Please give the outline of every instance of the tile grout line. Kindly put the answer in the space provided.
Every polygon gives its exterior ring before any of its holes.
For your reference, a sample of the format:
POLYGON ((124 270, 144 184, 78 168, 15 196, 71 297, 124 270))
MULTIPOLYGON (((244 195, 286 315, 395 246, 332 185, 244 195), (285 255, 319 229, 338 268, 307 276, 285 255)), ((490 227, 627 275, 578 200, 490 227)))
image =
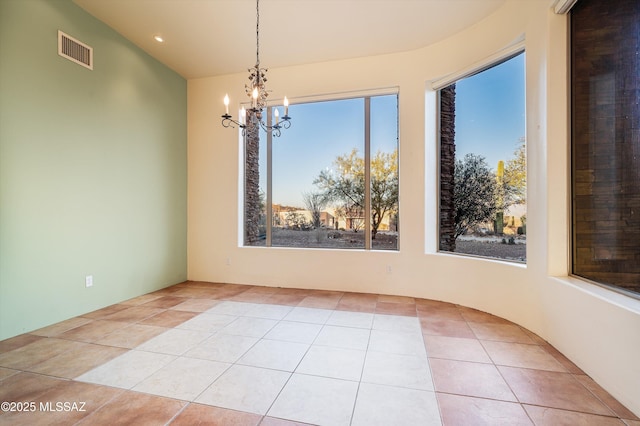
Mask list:
MULTIPOLYGON (((542 349, 546 353, 553 357, 562 366, 565 371, 557 373, 568 373, 571 377, 573 381, 580 383, 581 387, 583 388, 606 408, 612 415, 592 413, 576 410, 550 407, 534 404, 526 404, 520 401, 520 400, 509 383, 504 376, 494 358, 488 353, 484 344, 485 340, 479 339, 476 331, 468 325, 470 322, 480 324, 484 324, 484 322, 479 321, 469 321, 466 316, 462 315, 463 319, 475 337, 475 340, 479 342, 492 365, 497 369, 503 381, 505 382, 515 398, 518 404, 525 412, 529 420, 533 422, 532 418, 524 407, 529 405, 538 407, 555 409, 565 411, 608 418, 615 418, 622 421, 622 417, 605 402, 601 397, 596 394, 597 388, 593 390, 580 380, 578 380, 578 376, 584 376, 592 380, 586 373, 579 374, 569 369, 552 354, 547 351, 541 343, 528 334, 532 341, 531 343, 525 343, 528 345, 536 346, 542 349)), ((296 370, 300 365, 302 361, 317 340, 319 335, 325 328, 329 319, 322 322, 322 326, 302 356, 284 384, 268 409, 259 422, 260 423, 264 422, 265 418, 284 388, 291 379, 296 370)), ((372 337, 371 333, 373 328, 373 321, 369 330, 369 336, 367 342, 367 346, 365 350, 365 358, 360 373, 360 377, 351 413, 350 425, 353 422, 353 417, 355 413, 355 409, 362 382, 363 373, 369 353, 369 349, 372 337)), ((167 422, 169 423, 173 421, 190 405, 195 403, 195 400, 223 375, 234 365, 243 365, 236 362, 242 358, 242 354, 223 371, 218 375, 216 379, 199 394, 190 401, 184 401, 187 403, 167 422)), ((427 366, 431 375, 431 380, 434 391, 434 395, 437 394, 434 379, 432 367, 430 362, 425 340, 425 334, 420 326, 420 330, 422 337, 422 343, 426 353, 427 366)), ((79 421, 81 422, 92 416, 119 395, 120 395, 124 392, 138 392, 131 390, 140 383, 138 383, 129 388, 114 388, 122 391, 108 401, 104 403, 94 411, 79 421)), ((57 377, 46 374, 36 373, 26 370, 18 369, 15 374, 3 378, 3 380, 16 374, 23 373, 33 374, 41 376, 54 378, 60 380, 69 380, 81 383, 88 383, 86 382, 79 382, 74 378, 70 379, 57 377)), ((88 342, 56 337, 58 335, 46 336, 39 336, 34 334, 34 336, 43 337, 49 339, 57 339, 85 344, 111 347, 111 345, 104 345, 90 341, 88 342)), ((144 318, 129 322, 123 329, 129 328, 135 324, 139 324, 147 319, 168 311, 169 309, 162 308, 162 311, 144 318)), ((273 326, 249 348, 244 353, 248 351, 261 341, 266 340, 265 337, 273 328, 284 321, 284 317, 277 320, 273 326)), ((190 358, 185 355, 187 351, 175 356, 167 365, 168 365, 174 362, 179 358, 190 358)), ((330 318, 333 313, 337 312, 337 307, 345 294, 343 293, 333 309, 327 309, 331 311, 330 318)), ((178 297, 182 297, 184 301, 191 300, 201 300, 204 298, 199 296, 191 297, 175 296, 178 297)), ((215 332, 209 332, 209 336, 203 339, 199 344, 201 344, 207 340, 220 332, 220 330, 216 330, 215 332)), ((229 296, 225 296, 226 298, 222 299, 211 299, 216 301, 216 304, 226 301, 234 301, 228 299, 229 296)), ((134 348, 124 348, 117 346, 117 348, 126 349, 123 355, 137 350, 134 348)), ((89 319, 91 323, 104 318, 89 318, 81 315, 77 317, 89 319)), ((266 301, 254 302, 235 301, 238 303, 244 303, 267 304, 266 301)), ((54 358, 73 351, 73 349, 66 349, 66 350, 56 355, 54 358)), ((441 421, 443 423, 442 413, 437 397, 436 399, 441 421)), ((171 327, 162 327, 168 330, 172 330, 177 329, 178 325, 171 327)), ((527 370, 532 370, 537 371, 537 368, 513 367, 514 368, 521 368, 527 370)), ((99 338, 101 339, 118 331, 117 329, 99 338)), ((281 306, 292 306, 292 310, 299 306, 300 302, 296 305, 278 305, 281 306)), ((386 313, 383 315, 404 316, 396 313, 386 313)), ((416 306, 416 316, 420 324, 420 315, 417 315, 417 303, 416 306)), ((145 304, 139 305, 127 305, 128 308, 145 305, 145 304)), ((67 331, 77 328, 78 327, 74 327, 57 334, 61 334, 67 331)), ((109 387, 113 388, 113 386, 95 384, 93 385, 109 387)), ((101 365, 93 368, 97 368, 109 362, 109 360, 102 363, 101 365)), ((527 332, 522 326, 518 326, 522 331, 527 332)), ((375 317, 377 309, 374 308, 373 316, 375 317)), ((483 399, 494 400, 491 398, 476 397, 483 399)), ((201 311, 199 311, 196 316, 205 313, 201 311)), ((327 308, 318 308, 308 307, 312 309, 325 309, 327 308)), ((460 305, 456 305, 459 312, 460 305)), ((41 363, 41 362, 29 367, 30 368, 41 363)), ((445 394, 452 394, 448 392, 441 392, 445 394)), ((189 288, 187 285, 180 288, 189 288)), ((342 311, 345 312, 358 312, 356 311, 342 311)), ((479 364, 485 364, 487 363, 477 362, 479 364)), ((161 396, 154 394, 150 394, 148 395, 161 396)), ((83 324, 78 326, 79 327, 87 324, 83 324)), ((466 361, 469 362, 477 363, 473 361, 466 361)), ((113 320, 104 320, 108 322, 113 320)), ((163 365, 159 370, 165 367, 163 365)), ((495 399, 497 401, 501 401, 503 400, 495 399)), ((494 340, 486 340, 490 342, 494 340)), ((495 340, 499 342, 503 340, 495 340)), ((445 360, 449 358, 441 358, 445 360)), ((142 380, 142 381, 146 380, 148 377, 142 380)), ((244 316, 244 314, 239 316, 240 317, 244 316)), ((549 370, 541 370, 544 371, 551 371, 549 370)), ((152 375, 156 373, 155 372, 150 374, 152 375)), ((145 352, 147 351, 141 350, 139 350, 145 352)), ((158 296, 159 298, 163 296, 158 296)))
MULTIPOLYGON (((317 339, 319 335, 324 328, 326 324, 326 319, 325 321, 312 342, 306 350, 304 354, 300 359, 293 370, 291 371, 289 376, 284 384, 275 397, 263 416, 263 420, 259 423, 262 423, 267 416, 269 412, 280 396, 285 388, 292 378, 295 372, 298 367, 311 348, 313 344, 317 339)), ((327 319, 336 311, 332 309, 331 313, 327 319)), ((277 322, 280 323, 287 317, 286 316, 277 322)), ((289 311, 289 313, 295 309, 295 307, 289 311)), ((260 339, 260 340, 264 339, 264 336, 260 339)), ((309 308, 312 309, 319 309, 317 308, 309 308)), ((271 329, 275 328, 276 325, 271 329)), ((282 371, 281 369, 277 371, 282 371)), ((264 335, 268 334, 268 332, 264 335)))
MULTIPOLYGON (((294 369, 289 375, 289 376, 269 406, 262 415, 262 418, 258 424, 262 424, 267 417, 269 412, 282 392, 293 376, 294 369)), ((265 340, 264 337, 279 324, 284 320, 284 319, 295 307, 288 311, 287 315, 284 316, 280 319, 260 338, 252 346, 252 348, 256 346, 260 341, 265 340)), ((247 353, 250 349, 246 350, 236 361, 236 362, 241 359, 243 355, 247 353)), ((309 348, 308 347, 306 352, 305 350, 305 354, 307 353, 309 348)), ((283 371, 281 370, 275 370, 278 371, 283 371)), ((241 363, 237 365, 242 365, 241 363)))
POLYGON ((360 388, 361 388, 364 371, 369 354, 369 349, 373 327, 375 319, 375 311, 372 315, 372 319, 370 327, 368 328, 369 334, 367 341, 367 345, 365 351, 365 355, 364 359, 360 373, 360 378, 359 378, 353 405, 349 424, 352 425, 355 413, 356 406, 358 401, 358 396, 360 393, 360 388))
MULTIPOLYGON (((194 402, 213 386, 215 382, 216 382, 228 371, 234 366, 239 365, 243 365, 241 364, 237 364, 237 360, 238 361, 241 359, 243 355, 254 347, 259 343, 262 338, 256 340, 252 346, 250 347, 234 361, 232 363, 228 363, 231 364, 223 371, 207 386, 195 397, 194 398, 192 402, 194 402)), ((227 326, 231 324, 237 320, 237 318, 239 318, 243 315, 239 315, 232 321, 219 329, 218 329, 206 339, 203 342, 218 334, 225 334, 220 331, 227 326)), ((205 314, 203 313, 210 311, 208 310, 204 312, 199 313, 201 314, 205 314)), ((218 306, 218 304, 214 305, 212 308, 216 306, 218 306)), ((243 336, 241 337, 245 337, 247 336, 243 336)), ((207 405, 209 404, 204 404, 207 405)))
POLYGON ((467 324, 468 328, 469 327, 486 354, 491 361, 491 363, 502 379, 524 413, 533 426, 535 423, 528 411, 525 409, 524 405, 520 399, 517 395, 512 387, 506 379, 501 371, 496 364, 494 359, 491 355, 487 350, 483 342, 479 337, 476 332, 470 324, 466 317, 460 313, 467 324))
POLYGON ((424 338, 424 332, 420 318, 418 314, 417 304, 416 307, 416 314, 418 319, 418 323, 420 327, 420 333, 425 350, 427 363, 427 367, 428 367, 432 385, 434 397, 438 411, 440 421, 440 425, 445 425, 443 415, 443 410, 441 409, 440 402, 437 396, 437 391, 433 371, 430 360, 429 351, 426 342, 424 338))
MULTIPOLYGON (((121 391, 118 393, 114 394, 114 396, 110 399, 106 401, 102 404, 95 410, 94 410, 87 415, 75 422, 74 425, 79 425, 85 421, 86 420, 95 415, 95 413, 102 409, 103 407, 107 405, 113 401, 122 394, 126 392, 127 392, 127 390, 119 388, 113 388, 121 391)), ((113 387, 107 386, 111 388, 113 387)))

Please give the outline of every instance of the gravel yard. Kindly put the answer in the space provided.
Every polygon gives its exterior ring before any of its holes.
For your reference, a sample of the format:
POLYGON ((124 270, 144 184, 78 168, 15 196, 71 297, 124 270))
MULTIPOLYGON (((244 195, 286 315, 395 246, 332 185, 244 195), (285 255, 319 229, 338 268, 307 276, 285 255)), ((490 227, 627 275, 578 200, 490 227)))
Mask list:
POLYGON ((468 254, 522 262, 526 262, 526 242, 519 242, 515 244, 503 244, 500 240, 496 241, 492 239, 484 239, 462 240, 459 238, 456 242, 456 253, 468 254))
MULTIPOLYGON (((340 249, 364 249, 364 232, 342 231, 322 229, 308 230, 297 230, 274 228, 272 236, 272 247, 279 247, 319 248, 340 249)), ((526 262, 526 238, 521 236, 515 238, 514 244, 502 243, 502 238, 487 236, 476 237, 472 236, 461 236, 456 242, 456 253, 467 254, 522 262, 526 262)), ((379 232, 372 242, 372 248, 376 250, 395 250, 397 246, 397 233, 379 232)), ((264 246, 266 241, 262 238, 256 246, 264 246)))

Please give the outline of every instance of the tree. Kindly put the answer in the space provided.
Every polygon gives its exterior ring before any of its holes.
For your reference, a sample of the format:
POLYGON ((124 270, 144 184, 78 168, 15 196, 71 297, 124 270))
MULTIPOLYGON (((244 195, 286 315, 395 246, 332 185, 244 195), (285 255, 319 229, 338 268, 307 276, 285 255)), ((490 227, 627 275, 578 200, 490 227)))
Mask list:
POLYGON ((335 202, 339 204, 337 207, 349 212, 355 207, 363 208, 364 204, 364 162, 363 158, 359 157, 357 149, 353 149, 351 153, 339 156, 335 159, 333 164, 337 172, 330 170, 325 170, 321 171, 318 177, 314 180, 314 184, 318 187, 325 198, 329 202, 335 202))
POLYGON ((327 204, 327 200, 323 194, 315 192, 306 192, 302 194, 304 203, 307 209, 311 214, 311 225, 315 228, 320 228, 322 224, 321 221, 321 215, 322 211, 327 204))
POLYGON ((504 169, 504 176, 503 180, 505 188, 505 194, 507 207, 513 204, 521 204, 526 203, 526 147, 524 138, 521 138, 521 143, 514 152, 514 157, 508 161, 504 169))
MULTIPOLYGON (((365 169, 364 158, 358 155, 358 149, 353 149, 350 153, 339 156, 333 161, 336 172, 325 170, 321 172, 314 182, 328 202, 336 203, 336 209, 352 216, 356 214, 361 216, 365 206, 365 169)), ((371 161, 370 173, 371 185, 371 225, 372 239, 375 239, 379 226, 386 215, 394 213, 397 209, 398 195, 398 183, 397 150, 391 153, 377 152, 371 161)))
POLYGON ((308 224, 303 214, 295 211, 290 211, 286 214, 286 218, 285 218, 287 226, 294 229, 302 230, 308 228, 308 224))
POLYGON ((265 238, 266 234, 267 221, 266 210, 266 194, 263 189, 259 189, 259 235, 260 239, 265 238))
POLYGON ((387 215, 397 211, 398 196, 398 166, 397 149, 390 153, 386 153, 378 151, 371 161, 371 204, 372 226, 372 239, 375 239, 378 229, 383 219, 387 215))
POLYGON ((470 228, 493 218, 496 212, 496 177, 487 164, 484 157, 474 154, 466 154, 463 160, 457 160, 454 174, 455 234, 456 239, 470 228))

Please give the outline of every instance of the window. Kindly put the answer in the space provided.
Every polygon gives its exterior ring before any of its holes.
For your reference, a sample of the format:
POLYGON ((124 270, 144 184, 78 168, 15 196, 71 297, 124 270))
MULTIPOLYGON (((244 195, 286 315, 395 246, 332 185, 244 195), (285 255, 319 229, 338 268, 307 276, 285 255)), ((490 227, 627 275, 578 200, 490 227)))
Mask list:
POLYGON ((439 249, 443 251, 522 262, 526 262, 526 168, 524 52, 514 56, 443 88, 439 91, 440 107, 440 234, 439 249))
POLYGON ((572 65, 571 78, 572 100, 572 274, 619 289, 640 296, 640 142, 640 64, 638 60, 640 4, 637 0, 621 0, 613 2, 582 0, 571 10, 571 49, 572 65))
MULTIPOLYGON (((398 96, 393 94, 290 105, 289 112, 294 124, 279 137, 271 137, 264 132, 260 134, 258 152, 258 191, 259 217, 258 238, 245 238, 245 245, 281 247, 350 249, 398 250, 398 96)), ((245 187, 250 187, 255 174, 246 173, 245 187)), ((255 207, 255 203, 245 205, 246 212, 255 207)))

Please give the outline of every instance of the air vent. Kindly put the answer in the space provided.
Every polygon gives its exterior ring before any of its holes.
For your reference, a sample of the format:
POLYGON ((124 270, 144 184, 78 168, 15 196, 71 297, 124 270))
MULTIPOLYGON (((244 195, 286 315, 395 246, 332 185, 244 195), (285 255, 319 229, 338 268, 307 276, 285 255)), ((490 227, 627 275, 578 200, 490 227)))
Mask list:
POLYGON ((89 69, 93 70, 93 48, 68 35, 61 31, 58 31, 58 54, 72 61, 89 69))

